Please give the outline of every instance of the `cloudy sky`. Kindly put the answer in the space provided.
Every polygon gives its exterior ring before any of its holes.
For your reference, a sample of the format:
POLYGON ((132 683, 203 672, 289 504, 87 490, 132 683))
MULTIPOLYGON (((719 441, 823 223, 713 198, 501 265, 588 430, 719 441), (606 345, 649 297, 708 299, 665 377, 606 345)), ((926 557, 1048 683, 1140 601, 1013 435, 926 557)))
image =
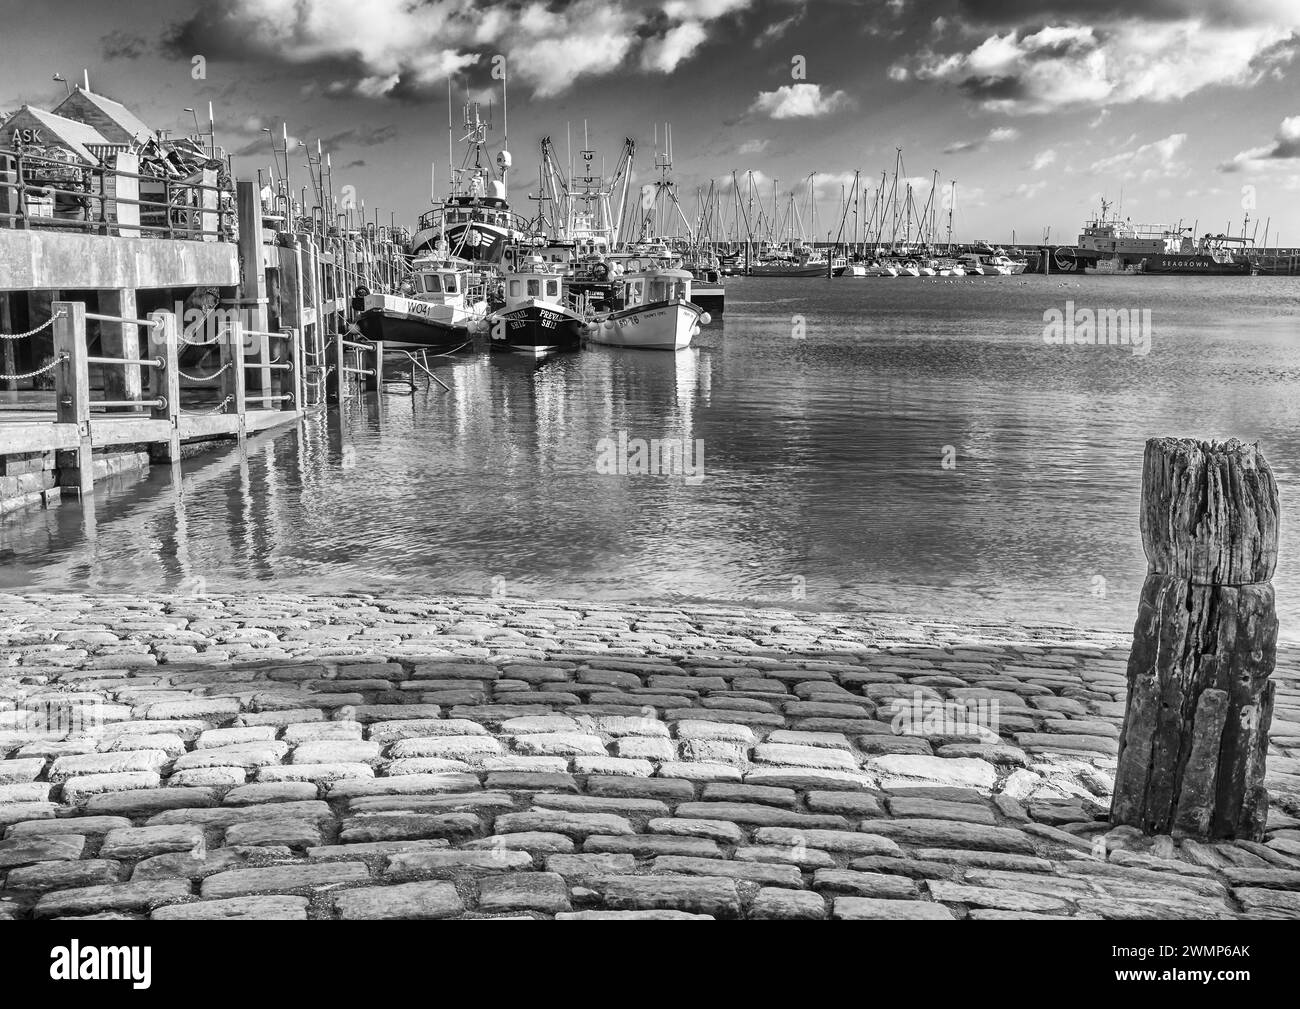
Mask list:
MULTIPOLYGON (((88 67, 93 89, 125 102, 156 127, 192 133, 193 119, 181 109, 215 104, 218 142, 237 153, 237 174, 270 164, 266 125, 331 149, 337 184, 408 222, 429 204, 429 161, 446 162, 446 78, 453 73, 458 93, 488 94, 494 57, 503 56, 509 82, 509 142, 517 170, 512 194, 527 214, 540 136, 579 136, 587 119, 593 144, 612 163, 625 134, 638 140, 638 182, 650 177, 655 122, 672 121, 677 180, 692 205, 696 187, 752 169, 769 197, 774 178, 782 192, 815 173, 822 233, 833 226, 842 183, 860 169, 868 186, 893 164, 897 146, 924 202, 932 169, 957 183, 955 232, 960 239, 1039 240, 1048 226, 1054 239, 1071 241, 1101 196, 1123 200, 1124 214, 1139 223, 1200 222, 1200 230, 1240 230, 1245 209, 1289 245, 1300 238, 1300 0, 815 0, 811 4, 780 0, 516 0, 136 0, 130 4, 54 1, 41 5, 0 0, 0 112, 28 103, 49 108, 64 94, 53 72, 77 81, 88 67)), ((292 161, 300 183, 307 177, 300 155, 292 161)))

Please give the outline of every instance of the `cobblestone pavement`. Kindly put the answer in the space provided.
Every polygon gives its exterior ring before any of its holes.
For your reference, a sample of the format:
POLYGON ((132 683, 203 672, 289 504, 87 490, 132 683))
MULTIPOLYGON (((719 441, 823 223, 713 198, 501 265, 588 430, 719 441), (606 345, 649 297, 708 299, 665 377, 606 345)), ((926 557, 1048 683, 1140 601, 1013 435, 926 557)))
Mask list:
POLYGON ((0 595, 0 918, 442 918, 446 917, 894 919, 1300 917, 1300 649, 1280 648, 1268 783, 1274 797, 1266 843, 1201 844, 1143 837, 1105 823, 1122 714, 1127 636, 1055 628, 931 622, 878 616, 424 597, 274 596, 0 595))

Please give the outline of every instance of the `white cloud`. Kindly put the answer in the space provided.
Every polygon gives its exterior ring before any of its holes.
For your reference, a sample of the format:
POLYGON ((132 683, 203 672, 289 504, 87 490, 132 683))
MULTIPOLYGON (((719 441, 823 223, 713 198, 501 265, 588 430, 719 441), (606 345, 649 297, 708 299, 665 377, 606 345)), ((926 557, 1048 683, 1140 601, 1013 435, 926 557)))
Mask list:
POLYGON ((1040 171, 1055 163, 1057 159, 1057 152, 1053 149, 1047 149, 1037 154, 1033 160, 1031 167, 1033 171, 1040 171))
POLYGON ((327 90, 376 97, 414 91, 436 91, 448 75, 504 55, 509 80, 527 85, 539 96, 557 95, 585 77, 608 75, 632 63, 648 73, 670 73, 698 52, 719 20, 748 6, 753 0, 672 0, 657 7, 634 0, 576 0, 560 5, 541 0, 524 0, 519 5, 483 6, 475 0, 311 0, 208 0, 183 28, 182 37, 208 41, 207 52, 239 56, 266 53, 292 64, 332 64, 336 80, 327 90), (337 66, 355 67, 346 77, 338 73, 337 66))
POLYGON ((735 153, 740 156, 760 154, 767 150, 770 145, 770 139, 764 138, 747 140, 738 146, 735 153))
POLYGON ((643 69, 666 73, 670 73, 683 61, 691 56, 694 52, 707 38, 707 33, 703 25, 695 21, 688 21, 668 30, 662 38, 652 40, 648 42, 642 52, 641 65, 643 69))
POLYGON ((799 83, 782 86, 771 92, 761 92, 750 107, 749 112, 763 114, 773 119, 811 118, 824 116, 850 103, 845 91, 834 91, 823 95, 821 84, 799 83))
POLYGON ((1300 114, 1283 120, 1271 143, 1239 152, 1231 160, 1220 165, 1219 171, 1232 172, 1245 170, 1254 171, 1268 171, 1280 168, 1292 168, 1300 159, 1300 114))
POLYGON ((1095 162, 1089 167, 1093 174, 1114 174, 1146 182, 1186 173, 1178 163, 1177 157, 1187 138, 1187 134, 1178 133, 1127 151, 1123 151, 1095 162))
POLYGON ((973 152, 985 150, 990 144, 1007 142, 1017 139, 1021 136, 1020 131, 1013 127, 998 127, 990 130, 989 134, 978 140, 962 141, 954 142, 943 149, 943 153, 948 154, 973 152))
POLYGON ((914 76, 955 86, 986 109, 1014 113, 1044 112, 1073 105, 1102 105, 1141 101, 1173 101, 1211 85, 1249 85, 1294 56, 1293 26, 1285 23, 1212 23, 1200 18, 1151 22, 1129 17, 1092 25, 1050 25, 1031 32, 1014 29, 988 36, 971 49, 943 54, 927 49, 916 55, 913 68, 914 76))

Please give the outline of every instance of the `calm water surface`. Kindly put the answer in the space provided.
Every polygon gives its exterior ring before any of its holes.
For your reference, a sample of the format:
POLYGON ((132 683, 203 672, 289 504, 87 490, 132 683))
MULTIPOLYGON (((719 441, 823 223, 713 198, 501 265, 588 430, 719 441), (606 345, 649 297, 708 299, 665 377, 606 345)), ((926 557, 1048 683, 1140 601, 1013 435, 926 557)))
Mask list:
POLYGON ((437 363, 446 385, 349 405, 346 416, 310 420, 299 430, 250 441, 245 459, 232 450, 187 461, 178 487, 168 469, 99 485, 93 504, 24 511, 0 519, 0 588, 169 588, 441 591, 635 600, 712 600, 813 608, 865 607, 932 615, 1064 620, 1089 626, 1131 628, 1144 567, 1137 516, 1143 443, 1150 435, 1233 436, 1261 442, 1280 483, 1284 514, 1281 557, 1275 581, 1285 636, 1300 636, 1300 279, 1062 277, 973 280, 729 280, 726 319, 706 328, 691 349, 676 355, 600 348, 541 363, 474 353, 437 363), (1152 309, 1151 353, 1137 356, 1127 347, 1049 346, 1042 339, 1044 311, 1068 301, 1083 309, 1152 309), (598 443, 623 431, 631 438, 683 438, 704 443, 704 479, 598 474, 598 443))

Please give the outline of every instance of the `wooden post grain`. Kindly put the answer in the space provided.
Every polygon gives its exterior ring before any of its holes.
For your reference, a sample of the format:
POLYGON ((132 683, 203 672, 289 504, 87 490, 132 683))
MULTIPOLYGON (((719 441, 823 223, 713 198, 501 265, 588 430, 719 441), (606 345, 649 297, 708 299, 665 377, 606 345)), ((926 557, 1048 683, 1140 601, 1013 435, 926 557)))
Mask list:
POLYGON ((150 330, 150 350, 163 360, 163 368, 153 370, 151 388, 154 398, 163 401, 152 406, 153 419, 166 420, 170 432, 166 441, 150 444, 152 460, 160 462, 175 462, 180 460, 180 379, 178 365, 178 340, 176 316, 172 312, 154 311, 148 316, 155 324, 150 330))
POLYGON ((57 317, 53 327, 53 350, 60 363, 55 370, 56 408, 56 422, 75 425, 77 443, 75 448, 59 452, 56 458, 62 497, 81 497, 93 492, 93 448, 90 426, 89 371, 84 302, 53 301, 52 310, 57 317))
POLYGON ((221 347, 221 363, 224 369, 223 374, 222 393, 225 400, 224 412, 237 416, 236 436, 242 446, 246 436, 246 393, 243 326, 241 322, 233 320, 224 332, 221 347))
POLYGON ((1278 628, 1271 579, 1276 564, 1279 522, 1278 493, 1271 469, 1258 447, 1233 440, 1209 443, 1188 439, 1149 439, 1144 458, 1141 529, 1148 564, 1127 672, 1128 698, 1119 751, 1111 819, 1147 832, 1199 839, 1262 839, 1269 801, 1263 782, 1274 688, 1271 681, 1278 628))

